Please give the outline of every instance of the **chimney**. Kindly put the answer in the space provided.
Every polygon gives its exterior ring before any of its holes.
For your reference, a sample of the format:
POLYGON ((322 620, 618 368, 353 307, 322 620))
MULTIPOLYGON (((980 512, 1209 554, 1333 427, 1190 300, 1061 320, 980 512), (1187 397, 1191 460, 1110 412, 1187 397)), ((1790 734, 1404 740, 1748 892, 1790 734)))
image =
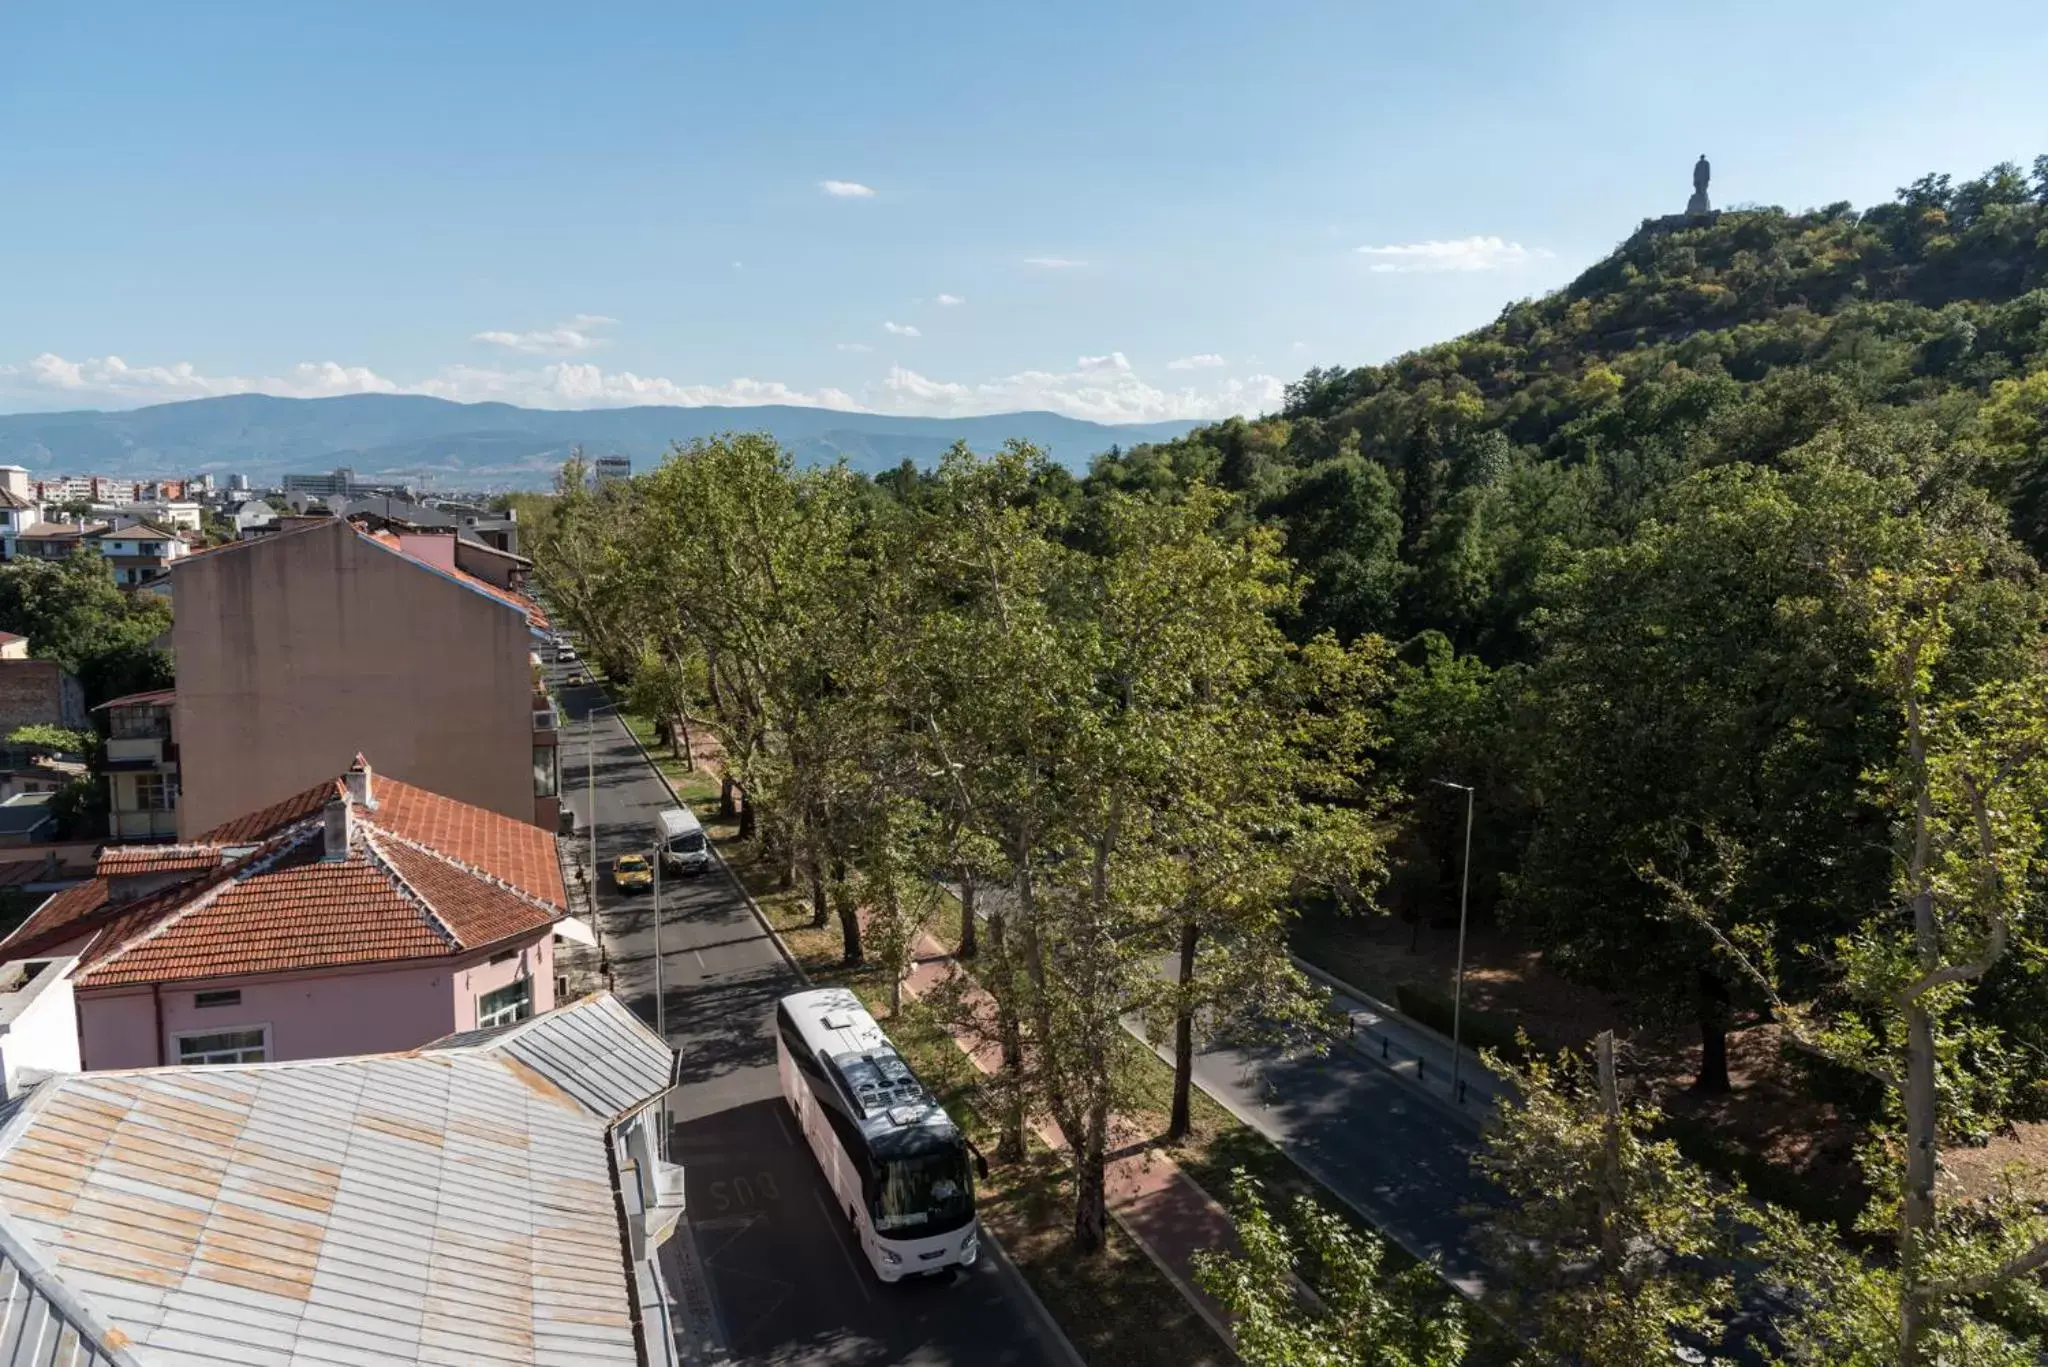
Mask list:
POLYGON ((357 753, 345 778, 351 804, 372 811, 378 809, 374 793, 372 768, 363 754, 357 753))
POLYGON ((347 788, 337 783, 334 793, 324 806, 324 831, 325 845, 323 859, 338 862, 347 858, 352 841, 354 822, 354 807, 347 788))

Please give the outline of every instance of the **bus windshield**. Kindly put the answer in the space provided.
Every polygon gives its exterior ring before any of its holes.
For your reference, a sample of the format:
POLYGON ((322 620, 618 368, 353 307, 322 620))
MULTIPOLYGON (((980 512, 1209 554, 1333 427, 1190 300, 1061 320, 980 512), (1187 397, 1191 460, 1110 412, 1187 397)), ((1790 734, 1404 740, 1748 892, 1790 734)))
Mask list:
POLYGON ((890 1159, 880 1165, 880 1179, 871 1213, 877 1233, 935 1231, 957 1228, 973 1214, 972 1179, 965 1148, 956 1144, 946 1149, 890 1159))

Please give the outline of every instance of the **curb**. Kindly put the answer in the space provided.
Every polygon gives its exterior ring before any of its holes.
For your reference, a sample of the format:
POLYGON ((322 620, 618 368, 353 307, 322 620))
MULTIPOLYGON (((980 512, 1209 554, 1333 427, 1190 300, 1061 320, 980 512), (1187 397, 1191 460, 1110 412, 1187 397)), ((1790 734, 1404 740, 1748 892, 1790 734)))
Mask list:
MULTIPOLYGON (((1024 1293, 1046 1343, 1071 1367, 1089 1367, 1068 1336, 992 1231, 981 1227, 985 1245, 1024 1293)), ((798 980, 808 986, 812 980, 751 893, 731 867, 707 831, 706 845, 730 885, 742 896, 749 909, 798 980)), ((679 806, 688 807, 661 766, 655 762, 636 733, 619 717, 615 705, 613 714, 646 763, 679 806)))
MULTIPOLYGON (((1457 1119, 1477 1132, 1482 1131, 1491 1106, 1474 1109, 1461 1106, 1447 1095, 1442 1095, 1425 1083, 1391 1066, 1387 1060, 1359 1044, 1353 1036, 1347 1035, 1340 1043, 1350 1052, 1380 1068, 1448 1116, 1457 1119)), ((1355 999, 1369 1008, 1421 1036, 1438 1041, 1448 1053, 1452 1044, 1436 1032, 1341 979, 1290 953, 1289 959, 1298 969, 1325 986, 1355 999)), ((1492 1076, 1471 1050, 1462 1050, 1466 1061, 1474 1071, 1492 1076)))

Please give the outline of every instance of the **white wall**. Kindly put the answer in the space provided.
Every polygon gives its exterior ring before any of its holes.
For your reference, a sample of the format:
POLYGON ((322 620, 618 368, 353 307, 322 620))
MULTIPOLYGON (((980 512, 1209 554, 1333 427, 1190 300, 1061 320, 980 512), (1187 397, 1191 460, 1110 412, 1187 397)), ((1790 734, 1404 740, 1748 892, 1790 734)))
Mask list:
POLYGON ((7 1097, 14 1096, 25 1082, 52 1073, 81 1071, 81 1055, 71 975, 77 960, 67 957, 52 963, 20 990, 26 999, 12 1020, 0 1024, 0 1083, 7 1097))

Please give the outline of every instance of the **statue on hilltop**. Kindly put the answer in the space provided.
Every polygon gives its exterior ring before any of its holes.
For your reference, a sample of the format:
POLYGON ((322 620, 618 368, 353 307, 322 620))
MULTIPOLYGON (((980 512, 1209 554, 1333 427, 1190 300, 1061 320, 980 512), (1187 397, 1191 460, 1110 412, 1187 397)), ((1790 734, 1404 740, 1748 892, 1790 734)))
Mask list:
POLYGON ((1689 215, 1698 215, 1712 212, 1707 192, 1711 171, 1707 156, 1702 152, 1693 170, 1694 192, 1687 204, 1685 212, 1689 215))

